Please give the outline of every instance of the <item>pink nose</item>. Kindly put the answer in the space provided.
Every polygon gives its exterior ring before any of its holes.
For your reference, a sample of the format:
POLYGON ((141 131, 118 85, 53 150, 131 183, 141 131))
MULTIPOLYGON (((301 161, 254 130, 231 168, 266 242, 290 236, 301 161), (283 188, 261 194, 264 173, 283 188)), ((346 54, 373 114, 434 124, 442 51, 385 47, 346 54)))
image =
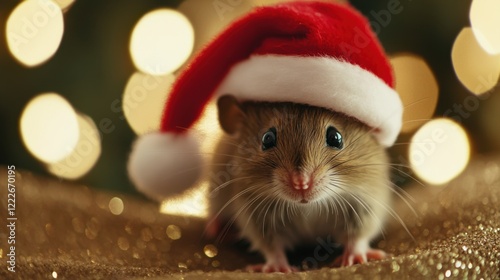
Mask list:
POLYGON ((312 185, 312 181, 310 176, 301 172, 297 171, 294 171, 290 173, 290 184, 295 190, 300 191, 305 191, 310 189, 312 185))

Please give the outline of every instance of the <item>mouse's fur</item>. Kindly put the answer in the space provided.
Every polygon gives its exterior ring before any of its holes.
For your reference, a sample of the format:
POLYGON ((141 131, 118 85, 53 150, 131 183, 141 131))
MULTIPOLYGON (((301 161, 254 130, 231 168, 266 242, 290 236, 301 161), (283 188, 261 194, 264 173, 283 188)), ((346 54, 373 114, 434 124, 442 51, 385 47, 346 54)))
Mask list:
POLYGON ((385 150, 370 133, 370 129, 355 119, 321 108, 291 103, 263 103, 247 102, 240 105, 232 98, 223 97, 219 103, 219 115, 221 125, 227 133, 223 136, 217 148, 211 175, 211 210, 212 221, 222 221, 229 226, 236 225, 242 237, 248 239, 254 248, 262 253, 268 263, 276 259, 283 263, 284 250, 298 244, 314 241, 318 236, 332 236, 347 248, 368 246, 368 242, 378 235, 390 209, 391 185, 389 179, 389 161, 385 150), (314 176, 314 185, 306 203, 301 202, 302 197, 287 184, 289 174, 295 170, 314 176), (329 126, 335 127, 343 136, 344 147, 340 150, 326 146, 326 131, 329 126), (261 140, 264 133, 271 127, 276 127, 277 144, 274 148, 263 151, 261 140))

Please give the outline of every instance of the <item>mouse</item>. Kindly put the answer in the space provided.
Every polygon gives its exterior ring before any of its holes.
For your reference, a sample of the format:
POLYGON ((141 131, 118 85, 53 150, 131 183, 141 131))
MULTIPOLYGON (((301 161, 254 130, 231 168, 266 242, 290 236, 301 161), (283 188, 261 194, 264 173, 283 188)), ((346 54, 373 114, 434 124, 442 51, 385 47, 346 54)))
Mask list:
POLYGON ((248 241, 252 249, 260 253, 266 262, 248 266, 247 270, 259 272, 293 272, 299 270, 288 263, 286 252, 301 244, 313 243, 316 238, 330 236, 343 247, 343 252, 331 266, 349 266, 387 257, 386 252, 371 247, 370 243, 383 232, 384 222, 391 213, 392 189, 390 178, 390 161, 385 147, 377 142, 370 127, 355 118, 320 107, 290 102, 266 102, 240 101, 229 93, 217 99, 219 124, 224 132, 217 145, 210 170, 209 218, 206 231, 210 237, 223 236, 230 228, 235 229, 239 237, 248 241))

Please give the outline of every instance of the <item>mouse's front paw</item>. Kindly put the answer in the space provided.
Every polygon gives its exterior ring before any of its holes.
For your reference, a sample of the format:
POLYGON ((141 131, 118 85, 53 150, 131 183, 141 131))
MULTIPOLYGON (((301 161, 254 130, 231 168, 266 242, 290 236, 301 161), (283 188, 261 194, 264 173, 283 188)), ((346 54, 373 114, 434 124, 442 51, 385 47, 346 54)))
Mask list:
POLYGON ((286 273, 297 272, 298 268, 289 265, 289 264, 270 263, 266 263, 264 264, 260 264, 247 266, 247 271, 254 272, 270 273, 277 272, 286 273))
POLYGON ((359 251, 357 252, 346 248, 343 254, 334 261, 333 266, 350 266, 356 264, 361 264, 365 263, 369 260, 380 260, 386 258, 388 255, 384 251, 376 249, 369 248, 364 251, 359 251))

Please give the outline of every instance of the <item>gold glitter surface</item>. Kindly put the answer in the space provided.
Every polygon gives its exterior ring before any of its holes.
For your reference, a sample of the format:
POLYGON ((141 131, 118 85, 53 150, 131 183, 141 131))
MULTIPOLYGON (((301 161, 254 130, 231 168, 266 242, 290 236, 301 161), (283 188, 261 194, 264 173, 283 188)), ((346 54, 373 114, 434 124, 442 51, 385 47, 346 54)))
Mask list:
MULTIPOLYGON (((4 269, 0 269, 0 279, 175 279, 283 279, 281 274, 246 273, 242 270, 246 265, 261 262, 262 258, 257 254, 248 253, 245 245, 227 242, 216 243, 203 237, 204 221, 199 218, 166 215, 159 213, 159 205, 126 195, 101 192, 85 186, 77 186, 31 174, 21 170, 16 181, 16 274, 11 273, 4 269), (127 211, 114 211, 122 208, 127 211)), ((411 209, 404 201, 395 201, 394 210, 401 218, 407 230, 396 219, 389 221, 382 238, 375 245, 390 253, 392 257, 381 261, 341 268, 331 268, 327 266, 341 251, 337 249, 331 251, 328 261, 319 261, 314 258, 314 251, 322 248, 321 257, 327 251, 318 244, 290 253, 289 258, 293 264, 306 270, 286 276, 293 279, 500 279, 500 157, 473 159, 465 173, 446 186, 434 187, 416 184, 404 188, 414 199, 410 201, 411 209)), ((5 222, 6 212, 6 168, 0 166, 0 218, 5 222)), ((10 249, 5 239, 4 231, 0 231, 0 261, 5 262, 10 249)))

